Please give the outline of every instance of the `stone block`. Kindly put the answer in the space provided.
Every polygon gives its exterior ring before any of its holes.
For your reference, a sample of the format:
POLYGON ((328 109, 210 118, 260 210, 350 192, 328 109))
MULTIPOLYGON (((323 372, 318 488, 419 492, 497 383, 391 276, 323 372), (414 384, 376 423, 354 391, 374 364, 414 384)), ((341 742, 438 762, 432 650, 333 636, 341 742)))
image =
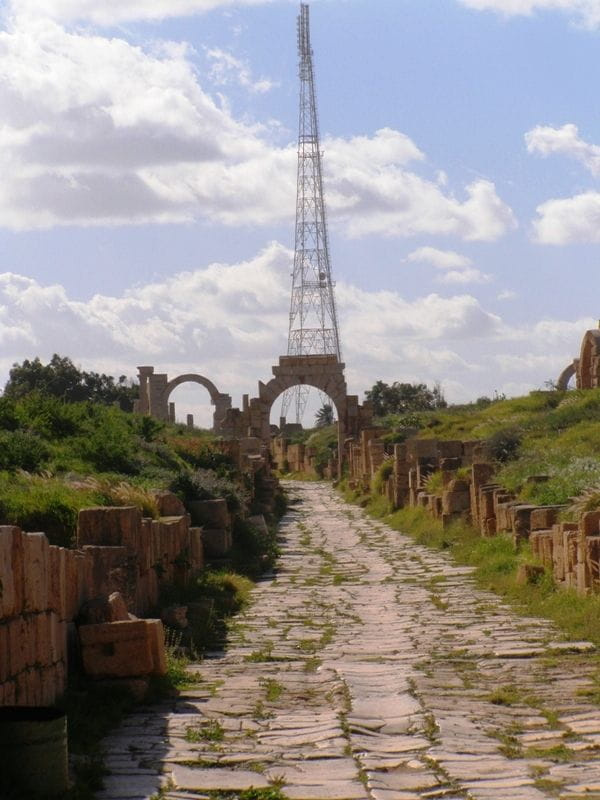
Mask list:
POLYGON ((544 568, 540 566, 527 564, 521 564, 518 568, 516 579, 518 585, 537 584, 544 574, 544 568))
POLYGON ((468 490, 466 491, 444 491, 442 495, 442 513, 447 514, 451 514, 463 512, 470 509, 470 494, 468 490))
POLYGON ((52 649, 51 630, 51 618, 49 613, 44 612, 35 615, 32 619, 32 631, 34 635, 33 648, 33 659, 32 664, 40 665, 44 667, 48 666, 54 661, 52 649))
POLYGON ((474 463, 472 466, 472 482, 476 487, 488 484, 494 475, 495 469, 494 465, 489 463, 474 463))
POLYGON ((600 532, 600 511, 589 511, 583 513, 579 521, 579 529, 584 536, 597 536, 600 532))
POLYGON ((140 508, 133 507, 104 507, 84 509, 78 513, 77 542, 79 547, 87 545, 114 547, 125 546, 129 548, 135 542, 136 534, 140 527, 142 517, 140 508))
POLYGON ((231 525, 231 520, 225 499, 212 499, 214 500, 192 501, 188 503, 194 523, 210 529, 229 529, 231 525))
POLYGON ((208 558, 221 558, 230 552, 233 543, 231 531, 226 529, 203 529, 202 536, 204 551, 208 558))
POLYGON ((87 564, 89 579, 88 594, 92 597, 105 597, 114 592, 126 593, 130 582, 128 554, 127 548, 114 546, 99 546, 85 545, 83 551, 87 564))
POLYGON ((63 548, 54 546, 50 546, 49 551, 49 586, 48 609, 59 615, 60 619, 66 619, 67 613, 67 576, 66 571, 67 551, 63 548))
POLYGON ((8 638, 9 673, 12 678, 24 671, 28 665, 33 663, 33 648, 34 640, 33 631, 28 618, 22 616, 11 619, 7 624, 8 638))
POLYGON ((161 676, 167 674, 167 666, 164 629, 162 621, 154 619, 155 620, 145 620, 153 661, 153 669, 152 674, 161 676))
POLYGON ((513 536, 516 546, 520 542, 529 538, 531 527, 531 513, 539 507, 532 505, 522 504, 511 507, 512 529, 513 536))
POLYGON ((437 444, 437 454, 440 459, 454 459, 461 460, 463 453, 463 443, 459 440, 450 440, 446 441, 439 441, 437 444))
POLYGON ((204 552, 202 534, 202 529, 197 527, 191 527, 189 530, 189 543, 191 567, 192 572, 200 571, 204 566, 204 552))
POLYGON ((153 644, 150 633, 151 629, 144 620, 134 620, 92 625, 84 625, 79 628, 84 671, 92 678, 121 677, 132 677, 152 674, 154 670, 153 644))
POLYGON ((484 535, 489 538, 495 536, 497 532, 497 525, 495 517, 491 517, 485 520, 484 529, 484 535))
POLYGON ((24 597, 24 559, 22 534, 19 528, 15 526, 0 526, 0 579, 2 583, 2 590, 0 594, 0 620, 19 614, 23 611, 24 597))
POLYGON ((161 517, 182 516, 186 515, 186 508, 182 501, 172 492, 164 490, 166 491, 155 491, 153 494, 158 506, 159 514, 161 517))
POLYGON ((125 621, 129 619, 129 613, 126 601, 120 592, 113 592, 108 596, 109 618, 109 622, 125 621))
POLYGON ((440 458, 439 465, 440 470, 449 472, 459 470, 462 466, 462 458, 456 457, 458 458, 440 458))
POLYGON ((50 563, 48 538, 42 533, 29 533, 23 535, 24 591, 24 609, 29 612, 47 611, 49 598, 49 569, 50 563))
POLYGON ((11 673, 9 657, 9 638, 8 623, 0 623, 0 684, 4 683, 9 677, 11 673))
POLYGON ((530 521, 531 531, 540 530, 547 530, 557 523, 560 512, 565 506, 543 506, 532 511, 530 521))

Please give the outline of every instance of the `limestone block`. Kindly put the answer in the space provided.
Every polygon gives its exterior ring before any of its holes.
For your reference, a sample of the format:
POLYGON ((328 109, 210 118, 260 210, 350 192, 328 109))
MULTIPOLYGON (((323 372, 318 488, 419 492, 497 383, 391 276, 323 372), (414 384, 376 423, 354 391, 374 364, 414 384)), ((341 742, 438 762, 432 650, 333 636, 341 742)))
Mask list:
POLYGON ((461 468, 462 464, 462 458, 440 458, 439 465, 440 470, 449 472, 453 472, 461 468))
POLYGON ((34 663, 34 638, 33 631, 35 623, 30 624, 29 619, 34 619, 21 616, 12 619, 7 623, 8 631, 8 643, 9 673, 13 678, 24 671, 28 665, 34 663))
POLYGON ((15 526, 0 526, 0 578, 2 589, 0 593, 0 620, 19 614, 23 611, 24 597, 24 564, 23 541, 20 529, 15 526))
POLYGON ((478 505, 480 517, 485 518, 495 516, 494 501, 494 491, 498 488, 497 484, 485 484, 479 486, 478 495, 478 505))
POLYGON ((44 706, 49 706, 53 705, 57 697, 57 688, 56 669, 54 665, 41 669, 39 676, 40 680, 40 690, 41 704, 44 706))
POLYGON ((81 510, 78 515, 77 542, 79 547, 86 545, 107 546, 111 547, 126 546, 132 550, 135 544, 136 534, 140 527, 142 517, 140 508, 133 507, 101 507, 81 510))
POLYGON ((82 647, 82 657, 84 670, 91 678, 118 677, 130 677, 153 674, 154 668, 154 657, 150 631, 151 627, 143 620, 132 620, 94 625, 83 625, 78 629, 82 647))
POLYGON ((45 611, 48 607, 49 591, 49 568, 50 564, 49 553, 49 542, 44 533, 29 533, 23 535, 24 581, 24 607, 26 611, 31 612, 45 611))
POLYGON ((152 620, 145 620, 147 631, 147 635, 149 639, 153 662, 153 667, 152 674, 161 676, 167 674, 167 665, 165 643, 164 629, 162 621, 154 619, 152 620))
POLYGON ((463 445, 462 441, 456 440, 450 440, 446 441, 439 441, 437 447, 437 454, 440 459, 461 459, 463 454, 463 445))
POLYGON ((523 504, 521 505, 513 506, 511 510, 512 524, 512 532, 516 544, 523 540, 528 539, 531 529, 530 521, 532 512, 538 508, 537 506, 523 504))
POLYGON ((489 463, 474 463, 472 466, 472 483, 478 487, 489 483, 495 472, 495 466, 489 463))
POLYGON ((228 529, 231 525, 231 520, 225 499, 212 499, 214 500, 192 501, 188 504, 191 512, 193 521, 199 525, 214 529, 228 529))
POLYGON ((16 705, 16 683, 13 679, 3 684, 3 705, 12 706, 16 705))
POLYGON ((198 527, 191 527, 189 530, 189 545, 191 566, 192 572, 200 571, 204 566, 204 552, 202 534, 202 529, 198 527))
POLYGON ((32 619, 32 631, 34 638, 33 644, 34 654, 32 664, 40 665, 45 667, 51 664, 55 660, 53 657, 51 637, 51 618, 49 613, 38 613, 32 619))
POLYGON ((543 506, 532 511, 530 522, 532 531, 539 530, 550 529, 554 524, 558 522, 558 517, 560 512, 565 506, 543 506))
POLYGON ((600 536, 594 537, 586 537, 586 560, 588 565, 590 580, 590 585, 593 589, 597 585, 600 580, 600 536))
POLYGON ((527 564, 521 564, 518 568, 516 579, 517 585, 537 584, 544 574, 544 568, 540 566, 527 564))
POLYGON ((9 638, 8 623, 0 623, 0 684, 4 683, 11 674, 9 658, 9 638))
POLYGON ((59 618, 59 616, 53 612, 49 612, 50 622, 50 643, 51 663, 66 662, 67 654, 67 623, 59 618))
POLYGON ((564 548, 563 533, 561 525, 554 525, 552 531, 552 544, 553 566, 554 576, 557 581, 564 581, 565 573, 564 548))
POLYGON ((491 517, 485 520, 484 531, 484 535, 490 538, 496 535, 497 531, 496 517, 491 517))
POLYGON ((579 529, 584 536, 597 536, 600 532, 600 511, 589 511, 582 514, 579 523, 579 529))
POLYGON ((183 503, 173 492, 167 491, 154 491, 153 495, 156 500, 158 507, 160 517, 183 516, 187 513, 183 503))
POLYGON ((101 546, 85 545, 83 551, 87 564, 89 578, 88 595, 92 597, 106 596, 116 591, 123 593, 127 592, 129 574, 128 551, 125 547, 109 546, 101 546))
POLYGON ((212 558, 220 558, 226 555, 231 549, 233 543, 231 531, 227 529, 208 529, 204 528, 202 532, 202 536, 204 551, 207 557, 212 558))
POLYGON ((122 594, 119 592, 113 592, 108 596, 109 622, 125 621, 129 619, 129 613, 126 601, 122 594))
POLYGON ((49 551, 49 586, 48 609, 59 615, 60 619, 66 619, 67 613, 67 574, 66 570, 67 552, 64 548, 54 546, 50 546, 49 551))
MULTIPOLYGON (((449 490, 442 493, 442 512, 445 514, 451 514, 458 513, 469 510, 470 506, 470 495, 469 491, 453 491, 449 490)), ((451 483, 458 483, 460 482, 454 481, 451 483)))

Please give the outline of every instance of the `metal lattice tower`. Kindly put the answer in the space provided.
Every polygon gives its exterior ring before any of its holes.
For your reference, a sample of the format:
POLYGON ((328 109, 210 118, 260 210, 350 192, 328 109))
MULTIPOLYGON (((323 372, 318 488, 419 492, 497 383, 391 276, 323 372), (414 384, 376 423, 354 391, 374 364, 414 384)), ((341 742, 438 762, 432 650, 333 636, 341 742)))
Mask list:
MULTIPOLYGON (((302 2, 298 19, 298 33, 300 92, 297 195, 295 238, 295 251, 289 325, 288 356, 299 356, 319 354, 335 355, 341 361, 337 315, 331 273, 326 214, 322 176, 322 166, 312 50, 310 40, 309 5, 302 2)), ((290 407, 294 402, 296 421, 301 423, 310 390, 309 386, 299 386, 284 393, 282 404, 282 417, 286 416, 290 407)))

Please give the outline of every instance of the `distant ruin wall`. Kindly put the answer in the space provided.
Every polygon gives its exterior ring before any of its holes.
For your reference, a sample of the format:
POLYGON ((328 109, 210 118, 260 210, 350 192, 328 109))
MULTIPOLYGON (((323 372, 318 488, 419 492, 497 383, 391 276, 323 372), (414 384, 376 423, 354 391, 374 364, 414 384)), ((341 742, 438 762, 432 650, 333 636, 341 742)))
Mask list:
MULTIPOLYGON (((351 447, 349 487, 365 492, 372 491, 374 477, 383 463, 388 465, 387 478, 381 482, 381 492, 386 495, 392 508, 421 507, 446 526, 459 518, 475 527, 483 537, 510 534, 517 549, 524 540, 530 542, 533 555, 549 570, 558 586, 575 590, 582 594, 600 591, 600 511, 591 511, 583 514, 578 523, 563 522, 559 519, 563 506, 539 506, 521 501, 512 493, 494 481, 495 466, 484 442, 441 441, 430 439, 409 439, 406 443, 387 446, 381 440, 381 428, 362 432, 360 442, 351 447), (443 489, 438 493, 428 493, 426 486, 428 478, 436 471, 441 472, 443 489), (468 476, 463 478, 465 466, 469 468, 468 476), (460 479, 456 472, 462 468, 460 479)), ((543 481, 545 476, 534 476, 528 480, 543 481)))

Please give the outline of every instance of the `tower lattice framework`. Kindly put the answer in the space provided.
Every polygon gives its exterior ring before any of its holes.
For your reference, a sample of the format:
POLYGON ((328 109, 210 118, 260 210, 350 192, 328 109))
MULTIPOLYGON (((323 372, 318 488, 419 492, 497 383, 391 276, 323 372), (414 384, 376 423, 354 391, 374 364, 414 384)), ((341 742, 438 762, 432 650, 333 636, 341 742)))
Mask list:
MULTIPOLYGON (((313 59, 310 37, 309 4, 302 3, 298 20, 298 34, 300 91, 295 251, 289 325, 288 356, 334 355, 341 361, 338 324, 331 271, 325 201, 323 189, 322 166, 313 59)), ((286 417, 291 405, 295 406, 296 423, 302 421, 311 387, 301 385, 284 393, 282 404, 282 416, 286 417)))

